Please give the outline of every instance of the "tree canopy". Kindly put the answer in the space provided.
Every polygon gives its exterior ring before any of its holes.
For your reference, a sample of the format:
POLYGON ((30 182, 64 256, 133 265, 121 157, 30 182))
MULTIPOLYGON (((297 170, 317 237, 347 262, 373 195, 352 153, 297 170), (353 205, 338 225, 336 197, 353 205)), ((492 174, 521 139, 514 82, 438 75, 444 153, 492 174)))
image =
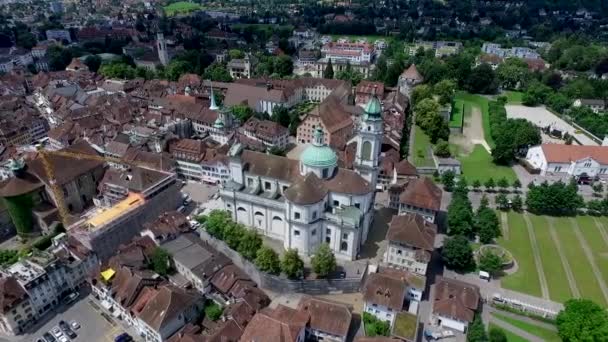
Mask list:
POLYGON ((604 308, 592 301, 587 299, 571 299, 565 302, 563 310, 558 315, 556 320, 559 337, 565 342, 594 341, 604 341, 608 335, 608 314, 604 308))
POLYGON ((469 271, 475 267, 475 262, 473 258, 473 251, 467 238, 461 235, 455 235, 457 236, 446 238, 442 251, 442 258, 447 268, 458 271, 469 271))
POLYGON ((323 243, 316 249, 315 253, 311 259, 312 268, 315 273, 321 277, 325 277, 335 270, 336 266, 336 259, 328 244, 323 243))

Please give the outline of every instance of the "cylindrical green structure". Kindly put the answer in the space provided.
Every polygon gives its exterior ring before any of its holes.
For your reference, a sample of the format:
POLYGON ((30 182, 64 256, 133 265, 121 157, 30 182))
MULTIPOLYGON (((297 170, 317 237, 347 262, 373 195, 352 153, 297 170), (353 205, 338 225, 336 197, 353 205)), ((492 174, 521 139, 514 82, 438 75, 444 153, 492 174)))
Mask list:
POLYGON ((30 237, 34 227, 33 215, 32 210, 35 204, 34 197, 39 192, 43 185, 37 177, 28 172, 24 162, 20 161, 12 160, 10 166, 13 176, 6 181, 0 183, 0 197, 5 205, 8 212, 19 236, 24 237, 30 237))
POLYGON ((17 196, 3 198, 4 203, 19 236, 25 237, 29 237, 33 230, 33 222, 32 209, 34 204, 31 193, 27 193, 17 196))

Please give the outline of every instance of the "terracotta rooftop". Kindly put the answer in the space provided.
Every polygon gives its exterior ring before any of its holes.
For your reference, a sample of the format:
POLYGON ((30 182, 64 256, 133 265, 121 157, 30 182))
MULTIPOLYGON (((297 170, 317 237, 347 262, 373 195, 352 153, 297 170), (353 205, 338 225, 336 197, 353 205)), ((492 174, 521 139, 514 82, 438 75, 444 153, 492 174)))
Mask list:
POLYGON ((404 190, 399 197, 400 203, 405 203, 420 208, 430 209, 436 211, 440 209, 442 193, 441 189, 435 185, 433 181, 425 177, 415 179, 411 179, 406 185, 404 190))
POLYGON ((434 250, 434 241, 438 226, 425 220, 421 215, 415 214, 407 214, 405 215, 394 215, 390 223, 386 238, 387 240, 402 243, 420 249, 431 252, 434 250))
POLYGON ((478 308, 481 295, 478 287, 474 285, 457 280, 438 276, 436 280, 433 307, 433 312, 442 316, 468 322, 472 322, 474 318, 475 312, 478 308))
POLYGON ((257 341, 272 342, 296 342, 299 336, 300 332, 304 330, 309 320, 308 314, 304 312, 298 311, 282 305, 278 305, 275 309, 266 308, 256 314, 246 328, 241 337, 240 341, 245 342, 257 341))
POLYGON ((411 64, 402 74, 401 76, 405 77, 403 78, 419 81, 423 81, 423 77, 422 76, 419 72, 415 64, 411 64))
POLYGON ((352 317, 350 309, 345 305, 332 302, 311 297, 303 297, 299 303, 297 309, 301 311, 306 312, 310 315, 310 321, 309 325, 311 329, 336 336, 343 337, 347 337, 352 317))
POLYGON ((368 276, 362 291, 364 301, 373 304, 384 306, 398 312, 402 310, 407 290, 407 284, 404 277, 404 280, 381 273, 373 273, 368 276))
POLYGON ((608 165, 608 147, 604 146, 574 145, 552 144, 542 144, 541 148, 548 163, 569 163, 581 160, 587 158, 592 158, 601 164, 608 165))

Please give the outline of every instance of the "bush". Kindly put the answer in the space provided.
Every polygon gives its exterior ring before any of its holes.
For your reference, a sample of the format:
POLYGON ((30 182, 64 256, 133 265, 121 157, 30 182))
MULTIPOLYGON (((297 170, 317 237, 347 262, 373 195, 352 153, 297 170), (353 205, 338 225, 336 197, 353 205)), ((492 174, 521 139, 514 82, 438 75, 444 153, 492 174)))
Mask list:
POLYGON ((323 242, 317 249, 311 260, 313 270, 317 275, 321 277, 325 277, 335 270, 336 266, 336 259, 328 244, 323 242))
POLYGON ((153 252, 151 259, 151 268, 158 274, 162 276, 167 275, 170 269, 170 260, 171 256, 167 251, 160 247, 156 247, 153 252))
POLYGON ((381 336, 390 336, 390 323, 386 321, 379 320, 374 316, 364 311, 363 315, 363 319, 365 327, 365 335, 370 337, 381 336))
POLYGON ((218 304, 211 300, 207 300, 205 303, 204 312, 206 317, 213 321, 214 321, 218 320, 221 316, 223 312, 223 310, 218 304))
POLYGON ((18 261, 19 257, 19 252, 16 250, 0 250, 0 265, 3 266, 7 265, 11 265, 18 261))

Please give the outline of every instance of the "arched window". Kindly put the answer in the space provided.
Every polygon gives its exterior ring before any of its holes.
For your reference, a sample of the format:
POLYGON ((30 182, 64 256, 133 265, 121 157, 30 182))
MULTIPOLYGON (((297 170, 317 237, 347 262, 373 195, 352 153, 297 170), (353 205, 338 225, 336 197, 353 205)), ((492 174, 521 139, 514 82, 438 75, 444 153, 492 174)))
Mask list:
POLYGON ((257 211, 253 214, 256 216, 264 216, 263 213, 262 213, 258 211, 257 211))
POLYGON ((275 217, 274 215, 273 220, 282 221, 282 219, 280 217, 276 216, 275 217))
POLYGON ((371 160, 372 145, 371 142, 367 141, 365 141, 362 146, 362 156, 361 156, 363 160, 371 160))
POLYGON ((240 207, 236 210, 239 211, 246 212, 246 209, 242 207, 240 207))
POLYGON ((342 242, 340 248, 341 251, 347 251, 348 249, 348 243, 346 242, 342 242))

